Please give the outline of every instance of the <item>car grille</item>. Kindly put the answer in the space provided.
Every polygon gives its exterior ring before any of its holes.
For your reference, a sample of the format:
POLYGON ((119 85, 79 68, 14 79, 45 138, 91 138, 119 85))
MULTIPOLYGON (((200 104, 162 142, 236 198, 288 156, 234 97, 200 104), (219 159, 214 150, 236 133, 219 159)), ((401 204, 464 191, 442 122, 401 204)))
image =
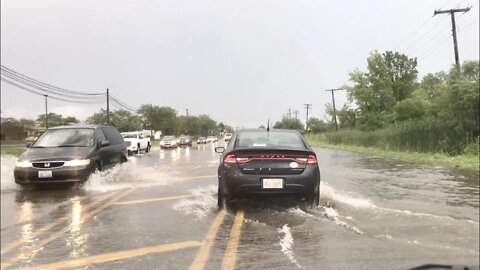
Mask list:
POLYGON ((38 168, 55 168, 60 167, 64 165, 64 162, 54 161, 56 162, 33 162, 32 165, 33 167, 38 168))

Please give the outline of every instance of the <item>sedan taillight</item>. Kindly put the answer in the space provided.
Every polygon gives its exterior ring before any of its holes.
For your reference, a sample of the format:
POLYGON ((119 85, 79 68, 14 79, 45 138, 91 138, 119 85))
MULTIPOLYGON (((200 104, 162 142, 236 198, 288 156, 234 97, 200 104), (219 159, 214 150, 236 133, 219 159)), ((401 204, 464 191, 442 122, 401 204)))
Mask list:
POLYGON ((230 154, 226 156, 225 155, 224 162, 224 163, 229 164, 235 164, 237 162, 235 156, 236 155, 230 154))
POLYGON ((309 155, 307 160, 307 164, 317 164, 317 159, 315 155, 309 155))

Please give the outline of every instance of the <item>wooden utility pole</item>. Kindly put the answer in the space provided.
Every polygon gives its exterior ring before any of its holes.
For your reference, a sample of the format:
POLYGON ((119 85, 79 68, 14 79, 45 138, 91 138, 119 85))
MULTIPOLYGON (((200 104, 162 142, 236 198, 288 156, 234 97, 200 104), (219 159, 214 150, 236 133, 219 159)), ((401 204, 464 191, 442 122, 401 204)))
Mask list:
POLYGON ((294 110, 293 112, 295 115, 295 119, 298 120, 298 115, 299 111, 298 110, 294 110))
POLYGON ((289 108, 288 111, 287 115, 290 120, 292 112, 292 111, 293 110, 289 108))
POLYGON ((106 91, 107 103, 107 125, 111 124, 110 123, 109 107, 109 91, 108 87, 106 91))
POLYGON ((461 68, 460 67, 457 38, 456 31, 455 17, 455 13, 460 12, 466 13, 466 12, 470 11, 471 7, 467 7, 467 8, 458 9, 442 10, 435 10, 434 12, 434 16, 438 14, 450 14, 451 18, 452 28, 452 32, 454 47, 455 61, 457 69, 461 68))
POLYGON ((48 128, 48 100, 47 102, 48 98, 48 95, 44 95, 45 99, 45 126, 47 130, 48 128))
POLYGON ((324 91, 330 91, 332 96, 332 100, 334 113, 333 118, 335 126, 336 131, 338 131, 338 127, 336 113, 337 115, 336 110, 336 109, 334 93, 336 91, 343 90, 341 89, 329 89, 324 91))
POLYGON ((312 109, 312 104, 304 104, 306 111, 306 119, 305 128, 308 132, 308 120, 309 110, 312 109))

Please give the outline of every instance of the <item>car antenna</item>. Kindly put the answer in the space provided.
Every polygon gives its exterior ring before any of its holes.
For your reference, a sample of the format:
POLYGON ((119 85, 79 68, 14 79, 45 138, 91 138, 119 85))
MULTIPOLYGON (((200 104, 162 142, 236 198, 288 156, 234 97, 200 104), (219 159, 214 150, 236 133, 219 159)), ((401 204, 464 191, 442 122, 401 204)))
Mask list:
POLYGON ((267 124, 267 130, 266 128, 267 132, 268 133, 270 129, 269 124, 269 118, 267 124))

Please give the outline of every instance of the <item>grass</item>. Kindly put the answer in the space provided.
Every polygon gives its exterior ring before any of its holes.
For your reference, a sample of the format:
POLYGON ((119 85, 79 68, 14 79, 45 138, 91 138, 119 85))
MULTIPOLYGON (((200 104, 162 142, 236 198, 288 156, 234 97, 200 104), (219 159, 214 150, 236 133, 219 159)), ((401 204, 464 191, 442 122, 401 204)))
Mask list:
POLYGON ((462 169, 479 170, 479 155, 464 155, 450 156, 440 153, 425 153, 401 151, 384 150, 379 148, 340 144, 330 144, 326 142, 322 135, 307 135, 306 138, 311 146, 321 147, 335 149, 348 151, 378 156, 426 164, 439 165, 443 165, 449 167, 453 167, 462 169))
POLYGON ((7 155, 20 156, 26 149, 27 148, 23 145, 6 145, 2 144, 0 147, 0 152, 3 157, 3 155, 7 155))

